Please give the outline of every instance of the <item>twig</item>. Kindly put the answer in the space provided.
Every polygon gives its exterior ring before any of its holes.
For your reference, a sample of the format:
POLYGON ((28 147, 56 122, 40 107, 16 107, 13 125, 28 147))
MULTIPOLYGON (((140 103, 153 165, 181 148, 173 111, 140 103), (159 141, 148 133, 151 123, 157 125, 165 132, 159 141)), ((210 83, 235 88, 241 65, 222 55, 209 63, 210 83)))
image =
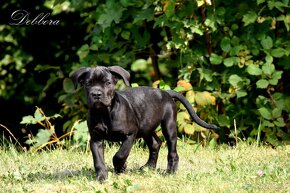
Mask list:
POLYGON ((257 138, 256 144, 258 147, 260 143, 261 133, 261 121, 260 119, 260 124, 259 124, 257 138))
POLYGON ((2 128, 3 128, 11 135, 18 145, 20 145, 20 146, 24 151, 25 149, 21 144, 12 133, 7 127, 1 124, 0 125, 2 128))
POLYGON ((236 120, 234 118, 234 122, 235 136, 236 146, 238 146, 238 137, 236 124, 236 120))
POLYGON ((273 106, 276 107, 277 107, 277 104, 270 91, 270 87, 268 87, 267 90, 267 92, 271 100, 273 106))
POLYGON ((158 64, 158 57, 155 51, 151 45, 149 48, 149 52, 152 63, 154 69, 155 75, 156 80, 160 80, 161 76, 160 71, 158 64))

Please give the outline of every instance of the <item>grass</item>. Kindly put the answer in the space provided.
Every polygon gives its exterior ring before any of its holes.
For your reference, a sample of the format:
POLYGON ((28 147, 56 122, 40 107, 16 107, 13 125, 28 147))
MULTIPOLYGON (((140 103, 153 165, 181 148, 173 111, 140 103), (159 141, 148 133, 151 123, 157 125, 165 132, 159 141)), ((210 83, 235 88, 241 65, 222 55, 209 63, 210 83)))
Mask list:
POLYGON ((138 168, 145 164, 148 155, 147 150, 134 146, 128 160, 128 166, 127 170, 124 174, 116 175, 113 171, 111 158, 117 150, 117 145, 106 149, 106 161, 109 171, 109 179, 103 184, 98 183, 95 179, 93 168, 92 159, 90 152, 83 152, 75 150, 58 150, 35 153, 19 153, 13 148, 0 148, 0 192, 39 192, 43 193, 48 192, 122 192, 142 192, 155 193, 164 192, 168 193, 175 192, 196 192, 200 193, 207 192, 236 192, 240 193, 245 192, 290 192, 290 153, 289 146, 281 147, 277 149, 273 149, 269 147, 260 147, 243 144, 239 144, 238 148, 232 148, 225 146, 220 146, 215 150, 198 146, 193 146, 180 141, 178 143, 178 150, 180 158, 179 171, 174 175, 165 175, 167 151, 165 144, 161 149, 157 169, 154 171, 149 170, 139 171, 138 168))

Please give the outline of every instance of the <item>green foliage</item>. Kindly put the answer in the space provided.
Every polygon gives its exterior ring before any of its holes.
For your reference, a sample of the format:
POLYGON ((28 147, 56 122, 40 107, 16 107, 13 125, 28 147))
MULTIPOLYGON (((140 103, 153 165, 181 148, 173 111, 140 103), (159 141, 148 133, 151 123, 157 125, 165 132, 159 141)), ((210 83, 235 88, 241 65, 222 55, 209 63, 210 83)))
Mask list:
POLYGON ((36 151, 43 148, 48 145, 52 144, 53 143, 59 142, 59 138, 56 136, 55 129, 54 125, 51 124, 50 119, 54 119, 60 117, 60 115, 56 114, 50 117, 46 116, 42 110, 38 107, 36 107, 36 112, 35 110, 34 116, 30 115, 26 116, 23 117, 21 122, 19 123, 29 125, 31 124, 36 125, 40 125, 42 128, 37 131, 37 135, 35 136, 29 136, 29 138, 26 142, 26 144, 30 145, 32 149, 32 151, 36 151))
MULTIPOLYGON (((7 99, 12 99, 18 86, 29 85, 17 96, 31 105, 38 101, 43 102, 44 97, 57 81, 63 81, 63 90, 58 89, 53 98, 64 106, 60 111, 66 122, 63 127, 63 131, 67 131, 79 120, 83 120, 86 114, 85 98, 80 88, 75 90, 71 81, 67 78, 70 72, 82 66, 109 65, 119 65, 131 71, 132 77, 132 82, 136 82, 140 85, 154 84, 155 80, 161 80, 156 85, 163 89, 173 88, 179 92, 184 92, 200 114, 201 118, 209 122, 216 123, 222 127, 221 134, 229 135, 224 131, 229 130, 231 135, 234 131, 233 121, 237 120, 237 131, 240 138, 255 142, 258 138, 273 145, 278 145, 282 141, 289 142, 289 122, 290 100, 289 85, 290 69, 290 50, 289 33, 290 29, 289 12, 289 0, 251 0, 241 1, 201 0, 187 1, 175 0, 141 1, 122 0, 96 1, 77 1, 58 0, 54 1, 45 1, 44 5, 48 8, 57 16, 69 12, 78 15, 83 23, 76 24, 75 31, 85 29, 84 39, 81 45, 70 42, 74 54, 65 54, 59 42, 51 54, 52 58, 60 59, 60 55, 64 58, 58 65, 34 62, 37 55, 32 55, 21 46, 20 41, 26 37, 30 28, 19 29, 8 25, 1 25, 0 46, 5 51, 0 53, 0 96, 7 99), (28 64, 34 65, 35 71, 41 71, 49 74, 48 81, 44 84, 27 74, 28 64), (177 84, 179 79, 191 84, 191 89, 177 84), (43 94, 37 95, 29 94, 32 90, 43 94), (75 54, 78 58, 70 57, 75 54)), ((185 116, 179 115, 179 131, 194 136, 196 130, 203 130, 194 126, 185 116), (185 123, 192 126, 184 126, 185 123)), ((27 121, 33 121, 36 117, 26 117, 27 121)), ((63 21, 64 26, 72 21, 63 21)), ((179 112, 185 112, 180 106, 179 112)))
POLYGON ((83 148, 87 148, 89 140, 89 136, 87 124, 86 120, 81 122, 76 122, 73 127, 73 142, 75 145, 75 146, 83 148))
POLYGON ((35 112, 33 117, 32 115, 24 116, 22 119, 21 124, 31 125, 39 125, 43 128, 38 129, 36 136, 29 135, 29 139, 25 143, 31 146, 31 151, 37 151, 45 148, 46 147, 51 146, 55 144, 61 147, 71 147, 84 149, 88 148, 89 137, 87 125, 86 121, 76 121, 72 127, 71 131, 70 131, 59 137, 57 135, 55 131, 55 126, 51 124, 50 119, 54 119, 60 117, 60 115, 56 114, 50 117, 46 116, 42 110, 38 106, 35 112), (62 139, 68 139, 65 141, 62 139))

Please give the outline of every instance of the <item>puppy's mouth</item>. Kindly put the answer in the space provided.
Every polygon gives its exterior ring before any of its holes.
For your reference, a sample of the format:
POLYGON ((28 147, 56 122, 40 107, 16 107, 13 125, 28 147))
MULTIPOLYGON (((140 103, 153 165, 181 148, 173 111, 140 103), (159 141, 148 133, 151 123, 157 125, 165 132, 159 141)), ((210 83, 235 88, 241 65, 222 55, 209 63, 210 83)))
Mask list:
POLYGON ((89 99, 89 107, 94 108, 99 108, 111 106, 111 100, 109 98, 105 98, 101 99, 102 98, 98 99, 100 98, 96 99, 89 99))

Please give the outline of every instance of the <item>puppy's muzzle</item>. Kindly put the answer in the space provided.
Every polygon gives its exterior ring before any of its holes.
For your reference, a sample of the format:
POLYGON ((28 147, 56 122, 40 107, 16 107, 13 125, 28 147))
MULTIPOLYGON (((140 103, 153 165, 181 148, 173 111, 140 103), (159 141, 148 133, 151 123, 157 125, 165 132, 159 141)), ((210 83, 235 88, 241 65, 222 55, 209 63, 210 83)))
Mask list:
POLYGON ((110 106, 111 104, 111 98, 104 93, 103 91, 98 89, 93 89, 95 90, 91 90, 91 93, 90 91, 89 96, 88 103, 90 107, 99 108, 105 106, 110 106))
POLYGON ((94 99, 95 101, 99 101, 101 99, 102 95, 103 95, 101 91, 97 90, 98 91, 94 91, 90 93, 90 94, 93 100, 94 99))

